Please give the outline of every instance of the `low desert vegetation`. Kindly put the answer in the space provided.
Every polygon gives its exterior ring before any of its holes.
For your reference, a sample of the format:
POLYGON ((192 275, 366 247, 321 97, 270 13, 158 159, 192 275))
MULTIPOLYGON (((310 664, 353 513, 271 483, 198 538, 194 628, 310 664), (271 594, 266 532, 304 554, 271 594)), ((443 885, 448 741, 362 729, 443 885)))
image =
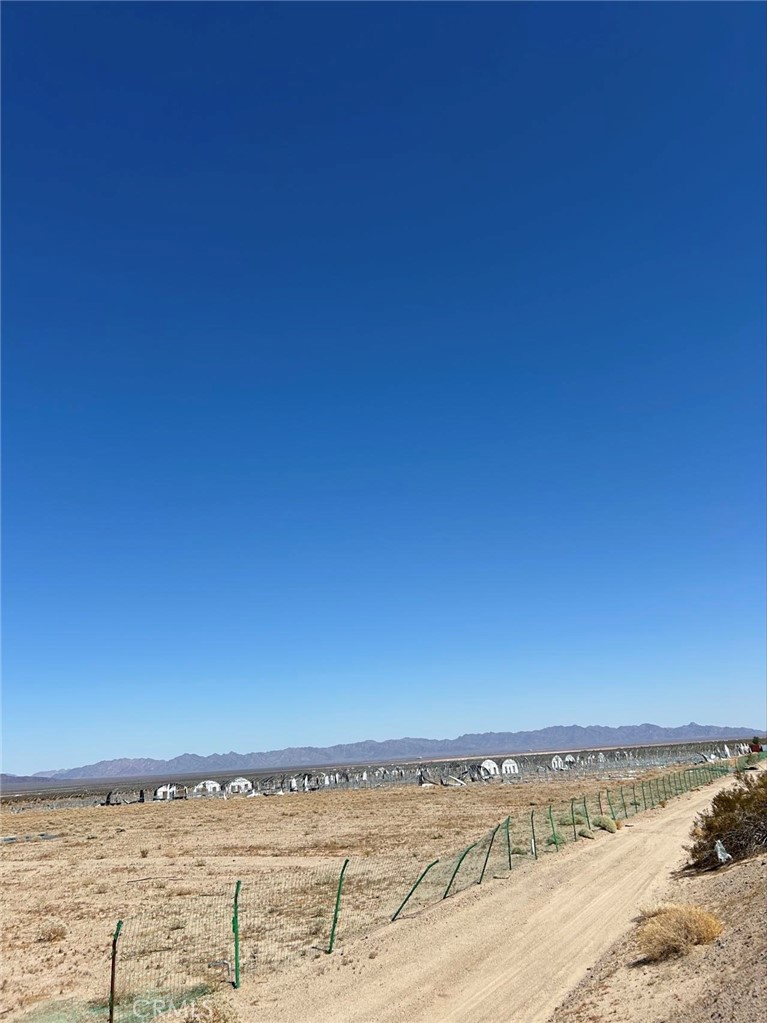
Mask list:
POLYGON ((747 775, 741 778, 735 786, 721 791, 714 796, 710 810, 705 811, 699 815, 691 832, 693 843, 689 848, 691 863, 697 869, 711 868, 720 865, 715 846, 719 840, 734 861, 764 852, 767 847, 767 772, 755 778, 747 775))
POLYGON ((709 943, 719 936, 723 929, 723 924, 716 916, 698 906, 670 903, 641 912, 637 941, 644 960, 650 962, 658 962, 674 956, 685 955, 695 946, 709 943))
POLYGON ((39 928, 37 936, 37 941, 45 943, 50 943, 63 940, 67 933, 67 927, 60 921, 48 921, 39 928))
POLYGON ((576 813, 572 816, 566 814, 559 818, 559 824, 565 826, 580 825, 585 824, 585 819, 580 814, 576 813))
POLYGON ((604 830, 610 833, 616 833, 618 829, 616 823, 612 818, 605 816, 597 816, 592 822, 592 827, 604 830))

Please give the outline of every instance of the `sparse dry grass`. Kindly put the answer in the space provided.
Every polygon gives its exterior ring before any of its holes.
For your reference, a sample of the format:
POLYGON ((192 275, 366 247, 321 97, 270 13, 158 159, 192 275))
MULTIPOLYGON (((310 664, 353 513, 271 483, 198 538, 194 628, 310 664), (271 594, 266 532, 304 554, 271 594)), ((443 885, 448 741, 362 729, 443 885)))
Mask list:
POLYGON ((644 959, 650 963, 667 959, 673 956, 686 954, 696 945, 708 944, 720 935, 724 926, 717 917, 698 906, 669 903, 641 911, 637 938, 639 947, 644 959))
POLYGON ((37 941, 45 943, 57 942, 63 940, 67 934, 67 927, 60 921, 48 921, 40 926, 37 933, 37 941))

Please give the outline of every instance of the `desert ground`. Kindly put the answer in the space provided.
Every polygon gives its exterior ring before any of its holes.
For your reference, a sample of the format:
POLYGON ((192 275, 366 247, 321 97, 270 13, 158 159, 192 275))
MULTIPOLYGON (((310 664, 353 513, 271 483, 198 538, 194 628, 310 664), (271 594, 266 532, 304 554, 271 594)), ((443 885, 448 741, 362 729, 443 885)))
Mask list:
MULTIPOLYGON (((2 846, 3 961, 0 974, 0 1020, 104 1019, 111 937, 117 920, 151 920, 166 928, 192 929, 204 908, 217 915, 223 957, 231 939, 228 914, 235 880, 242 880, 243 984, 236 993, 222 982, 219 992, 234 1019, 290 1023, 330 1020, 368 1023, 443 1021, 543 1023, 565 995, 625 931, 640 903, 658 894, 679 862, 692 820, 726 778, 630 819, 615 835, 594 829, 594 840, 571 840, 559 852, 538 834, 539 862, 528 854, 531 803, 541 821, 550 802, 558 830, 572 799, 587 795, 587 812, 598 813, 595 782, 563 778, 555 784, 478 785, 457 789, 424 787, 307 793, 287 796, 55 810, 32 799, 4 805, 3 832, 23 839, 2 846), (429 909, 414 900, 396 924, 385 923, 423 867, 476 840, 507 815, 511 815, 512 871, 504 870, 495 845, 486 880, 429 909), (306 952, 315 934, 317 949, 324 947, 339 867, 344 857, 351 859, 336 953, 306 952)), ((619 780, 609 780, 614 799, 619 780)))

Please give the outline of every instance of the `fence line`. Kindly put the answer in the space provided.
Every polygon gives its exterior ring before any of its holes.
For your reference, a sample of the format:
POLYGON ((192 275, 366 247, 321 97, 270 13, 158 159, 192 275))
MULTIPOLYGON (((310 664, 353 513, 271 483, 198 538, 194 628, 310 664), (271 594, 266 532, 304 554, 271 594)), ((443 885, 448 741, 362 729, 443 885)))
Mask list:
POLYGON ((558 853, 566 845, 593 838, 596 830, 616 831, 623 821, 729 773, 730 767, 719 763, 696 766, 657 777, 611 789, 599 789, 561 803, 515 810, 475 841, 424 866, 405 854, 382 857, 347 857, 340 867, 333 863, 293 870, 266 869, 260 883, 236 884, 234 892, 219 891, 171 906, 155 905, 119 922, 114 932, 110 965, 109 1023, 151 1018, 222 986, 240 987, 241 977, 274 969, 300 956, 331 954, 336 944, 419 912, 488 879, 508 876, 519 861, 539 859, 537 823, 550 832, 544 842, 558 853))

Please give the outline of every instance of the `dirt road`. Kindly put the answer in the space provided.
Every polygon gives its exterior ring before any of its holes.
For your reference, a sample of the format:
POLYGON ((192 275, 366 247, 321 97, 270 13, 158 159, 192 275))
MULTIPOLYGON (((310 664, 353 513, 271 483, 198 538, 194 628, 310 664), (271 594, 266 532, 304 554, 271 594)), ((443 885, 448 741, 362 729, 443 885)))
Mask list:
POLYGON ((669 872, 680 864, 693 818, 729 780, 724 779, 632 820, 614 836, 602 832, 596 841, 584 840, 559 853, 546 853, 539 862, 523 865, 506 880, 498 879, 457 896, 413 919, 404 919, 319 960, 305 963, 288 973, 250 982, 232 997, 240 1018, 261 1023, 420 1023, 543 1023, 605 950, 624 932, 641 906, 651 903, 666 883, 669 872))

